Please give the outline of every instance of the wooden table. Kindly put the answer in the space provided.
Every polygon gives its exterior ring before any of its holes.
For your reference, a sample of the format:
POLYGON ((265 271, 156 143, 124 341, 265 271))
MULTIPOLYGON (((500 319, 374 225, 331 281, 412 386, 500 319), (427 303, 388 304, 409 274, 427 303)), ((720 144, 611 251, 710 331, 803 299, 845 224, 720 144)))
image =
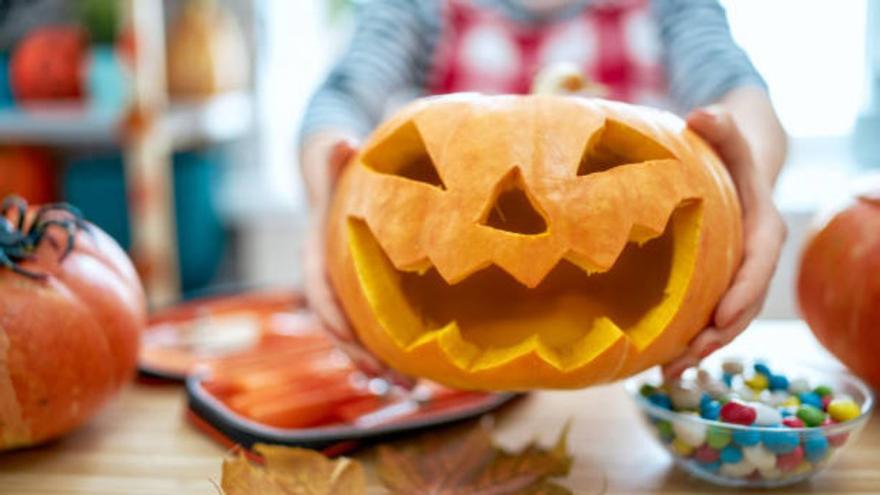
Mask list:
MULTIPOLYGON (((0 455, 0 493, 20 495, 51 494, 218 494, 219 468, 226 452, 184 421, 182 391, 176 386, 152 386, 139 384, 133 386, 86 427, 56 443, 31 450, 0 455)), ((576 463, 566 484, 580 494, 609 493, 667 493, 690 494, 724 491, 680 472, 639 421, 636 410, 620 383, 576 392, 536 392, 498 415, 496 439, 504 446, 519 447, 535 437, 550 443, 567 420, 574 419, 569 441, 576 463)), ((875 415, 858 439, 852 442, 832 468, 811 480, 784 491, 791 493, 880 493, 880 420, 875 415)), ((725 352, 755 355, 746 351, 759 349, 767 359, 791 354, 825 367, 840 368, 838 364, 823 351, 800 322, 757 322, 725 352)), ((374 486, 370 493, 384 493, 380 487, 374 486)))

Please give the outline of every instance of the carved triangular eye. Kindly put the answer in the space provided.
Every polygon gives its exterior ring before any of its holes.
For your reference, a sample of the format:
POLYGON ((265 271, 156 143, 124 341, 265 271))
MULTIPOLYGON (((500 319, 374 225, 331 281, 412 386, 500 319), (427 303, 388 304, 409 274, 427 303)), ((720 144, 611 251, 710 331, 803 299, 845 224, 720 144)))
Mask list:
POLYGON ((546 221, 528 194, 519 168, 515 168, 503 178, 496 187, 494 199, 487 211, 481 224, 496 229, 519 234, 530 235, 542 234, 548 230, 546 221))
POLYGON ((651 138, 616 120, 608 119, 600 130, 592 135, 584 150, 577 172, 578 176, 604 171, 621 165, 654 160, 675 158, 671 152, 651 138))
POLYGON ((408 122, 397 129, 381 143, 366 154, 363 161, 366 166, 378 172, 393 175, 428 184, 445 190, 445 186, 434 163, 429 154, 419 131, 414 122, 408 122))

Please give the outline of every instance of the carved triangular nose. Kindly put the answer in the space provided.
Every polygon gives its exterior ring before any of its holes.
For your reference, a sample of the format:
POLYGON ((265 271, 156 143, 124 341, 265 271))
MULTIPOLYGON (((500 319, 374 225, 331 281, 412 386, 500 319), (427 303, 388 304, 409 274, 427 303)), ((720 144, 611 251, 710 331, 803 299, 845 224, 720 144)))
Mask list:
POLYGON ((484 219, 480 224, 499 230, 525 235, 537 235, 547 232, 547 225, 546 221, 533 200, 529 197, 519 168, 514 168, 500 181, 496 187, 493 201, 484 215, 484 219))

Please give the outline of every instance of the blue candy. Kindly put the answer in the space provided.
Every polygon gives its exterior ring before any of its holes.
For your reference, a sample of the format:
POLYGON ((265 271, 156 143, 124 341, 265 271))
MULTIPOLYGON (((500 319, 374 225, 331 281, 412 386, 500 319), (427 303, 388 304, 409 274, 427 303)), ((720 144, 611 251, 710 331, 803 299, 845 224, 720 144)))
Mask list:
POLYGON ((766 449, 776 454, 786 454, 796 449, 800 442, 799 436, 797 432, 781 429, 777 431, 766 431, 761 434, 762 441, 766 449))
POLYGON ((728 445, 720 451, 720 460, 724 463, 735 464, 739 462, 743 459, 743 454, 740 448, 732 445, 728 445))
POLYGON ((807 459, 812 462, 817 462, 823 459, 827 453, 829 445, 827 440, 819 431, 808 435, 804 440, 804 452, 807 459))
POLYGON ((764 363, 759 362, 754 365, 754 372, 762 374, 768 377, 772 376, 772 374, 768 366, 764 363))
POLYGON ((669 410, 673 409, 672 403, 670 398, 667 394, 660 392, 654 392, 647 397, 649 401, 656 406, 669 410))
POLYGON ((814 392, 801 392, 798 396, 802 404, 810 405, 820 410, 824 410, 821 397, 814 392))
POLYGON ((720 460, 709 463, 704 463, 706 464, 701 463, 699 464, 700 468, 710 472, 718 472, 720 469, 721 465, 721 461, 720 460))
POLYGON ((729 388, 733 387, 732 386, 734 375, 729 373, 723 373, 722 376, 722 380, 725 385, 729 388))
POLYGON ((703 392, 700 399, 700 408, 704 407, 704 405, 712 401, 712 399, 707 393, 703 392))
POLYGON ((757 445, 761 440, 761 434, 759 431, 751 429, 734 429, 732 435, 732 440, 739 445, 746 447, 757 445))
POLYGON ((771 391, 782 390, 787 390, 789 386, 789 382, 788 378, 784 375, 774 375, 769 376, 769 388, 771 391))
POLYGON ((701 404, 700 411, 700 416, 705 419, 712 420, 718 420, 720 416, 721 404, 717 401, 712 400, 701 404))

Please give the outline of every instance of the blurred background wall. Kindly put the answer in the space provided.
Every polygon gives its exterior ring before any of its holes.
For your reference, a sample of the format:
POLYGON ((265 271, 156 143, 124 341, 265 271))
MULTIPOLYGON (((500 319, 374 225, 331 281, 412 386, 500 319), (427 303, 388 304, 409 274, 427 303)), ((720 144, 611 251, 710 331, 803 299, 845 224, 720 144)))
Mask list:
MULTIPOLYGON (((179 256, 185 294, 194 294, 219 286, 296 285, 300 280, 299 254, 305 219, 305 205, 296 156, 296 133, 306 101, 350 36, 356 0, 165 0, 163 38, 178 53, 201 43, 225 45, 225 55, 218 57, 216 81, 200 81, 204 87, 190 95, 169 85, 169 106, 162 116, 171 136, 179 256), (186 8, 220 8, 232 23, 214 21, 204 34, 172 42, 175 24, 186 8)), ((880 167, 880 13, 880 2, 865 0, 724 0, 733 32, 767 80, 780 115, 791 137, 791 156, 777 188, 776 199, 790 226, 790 237, 763 315, 771 317, 795 316, 792 286, 798 248, 814 212, 837 201, 864 171, 880 167)), ((27 109, 6 83, 0 82, 0 142, 0 168, 25 160, 34 174, 41 174, 48 186, 34 195, 73 201, 125 243, 128 235, 121 145, 118 130, 130 83, 120 52, 124 52, 125 20, 110 21, 113 0, 0 1, 6 12, 0 25, 1 62, 8 64, 29 34, 40 25, 74 23, 88 30, 87 49, 81 64, 86 67, 84 107, 72 110, 60 102, 42 114, 27 109)))

